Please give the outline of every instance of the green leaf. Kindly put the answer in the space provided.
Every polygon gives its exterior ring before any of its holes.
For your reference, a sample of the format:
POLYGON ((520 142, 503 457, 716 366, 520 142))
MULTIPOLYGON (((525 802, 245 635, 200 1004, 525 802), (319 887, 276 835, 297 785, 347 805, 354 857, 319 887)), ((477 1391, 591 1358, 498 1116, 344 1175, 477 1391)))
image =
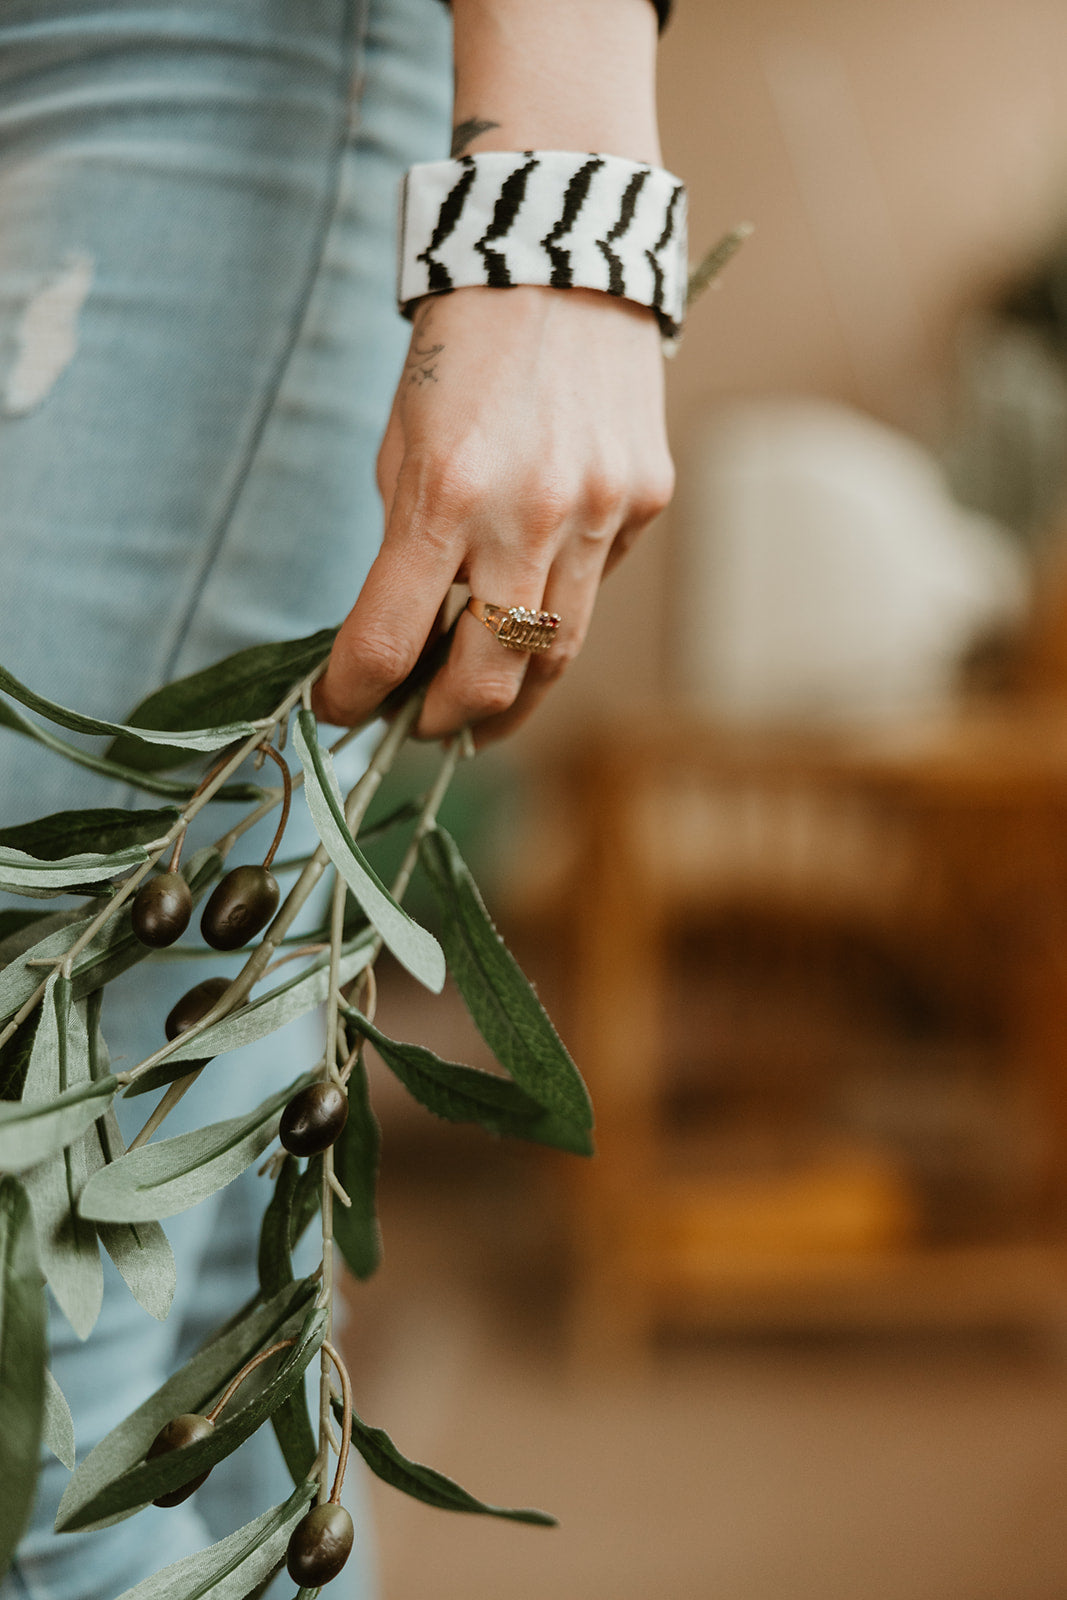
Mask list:
POLYGON ((420 859, 441 907, 443 939, 450 971, 480 1032, 500 1064, 521 1088, 563 1122, 588 1132, 593 1126, 592 1108, 585 1085, 533 989, 493 925, 472 878, 451 837, 439 827, 429 832, 420 843, 420 859))
MULTIPOLYGON (((197 782, 161 778, 147 775, 84 750, 24 718, 0 699, 0 727, 6 727, 59 754, 73 764, 140 789, 145 792, 180 801, 191 799, 197 782)), ((257 804, 263 797, 263 791, 256 785, 245 783, 226 784, 213 796, 213 801, 235 801, 257 804)))
POLYGON ((0 1171, 22 1171, 55 1154, 81 1137, 108 1108, 119 1086, 116 1078, 108 1076, 95 1083, 78 1082, 51 1101, 7 1102, 0 1104, 0 1171))
MULTIPOLYGON (((259 1285, 265 1297, 276 1294, 293 1281, 292 1249, 303 1230, 301 1213, 306 1211, 305 1194, 312 1180, 316 1211, 322 1183, 322 1156, 315 1156, 308 1164, 306 1173, 302 1173, 296 1157, 287 1155, 263 1218, 259 1239, 259 1285)), ((293 1482, 299 1485, 311 1470, 319 1449, 308 1412, 306 1392, 299 1386, 271 1416, 271 1427, 293 1482)))
POLYGON ((25 935, 26 930, 43 919, 46 914, 38 909, 12 909, 0 910, 0 967, 12 958, 12 954, 21 953, 11 948, 15 939, 25 935))
POLYGON ((0 1485, 0 1574, 6 1571, 31 1509, 35 1495, 45 1403, 46 1319, 29 1202, 21 1183, 11 1176, 0 1177, 0 1418, 0 1485))
MULTIPOLYGON (((258 720, 267 717, 293 687, 327 657, 338 629, 328 628, 302 639, 253 646, 238 652, 202 670, 160 688, 138 704, 128 719, 137 728, 145 726, 167 730, 184 730, 217 718, 258 720)), ((175 765, 186 759, 179 739, 173 740, 173 748, 148 749, 121 736, 108 748, 107 757, 150 772, 175 765)))
MULTIPOLYGON (((56 1520, 57 1532, 114 1519, 101 1513, 98 1519, 92 1509, 113 1484, 138 1466, 161 1427, 178 1415, 191 1412, 206 1413, 233 1377, 252 1356, 280 1339, 300 1332, 317 1291, 317 1281, 311 1279, 289 1286, 266 1304, 256 1303, 223 1329, 188 1362, 106 1436, 78 1466, 62 1498, 56 1520)), ((172 1488, 181 1480, 176 1475, 172 1488)))
POLYGON ((592 1154, 592 1144, 587 1130, 548 1111, 510 1079, 443 1059, 425 1047, 394 1041, 386 1036, 358 1012, 349 1006, 344 1013, 353 1026, 373 1043, 381 1059, 417 1101, 434 1114, 452 1122, 476 1122, 493 1134, 518 1138, 583 1155, 592 1154))
MULTIPOLYGON (((48 1283, 58 1303, 77 1335, 85 1340, 95 1323, 102 1303, 103 1274, 95 1228, 79 1214, 78 1203, 88 1176, 88 1146, 84 1135, 30 1169, 25 1180, 34 1218, 39 1258, 48 1283)), ((71 982, 54 974, 49 978, 26 1078, 22 1104, 27 1107, 49 1107, 70 1089, 93 1086, 89 1071, 88 1042, 83 1019, 71 1005, 71 982)))
POLYGON ((13 1034, 0 1048, 0 1101, 15 1102, 21 1097, 38 1023, 39 1012, 35 1011, 20 1024, 13 1034))
MULTIPOLYGON (((138 1078, 127 1089, 127 1097, 145 1093, 188 1074, 190 1062, 202 1062, 267 1037, 288 1023, 318 1007, 326 1000, 329 987, 329 954, 319 958, 310 966, 193 1037, 188 1043, 178 1046, 167 1059, 138 1078)), ((375 939, 370 932, 364 931, 343 948, 338 979, 343 986, 366 967, 373 954, 375 939)))
POLYGON ((46 896, 70 891, 80 886, 88 893, 97 885, 146 861, 149 853, 142 847, 134 846, 108 855, 84 854, 49 862, 42 862, 24 852, 0 846, 0 890, 25 895, 46 896))
POLYGON ((118 1160, 94 1174, 81 1196, 81 1215, 100 1221, 138 1222, 161 1219, 182 1212, 227 1185, 257 1159, 276 1136, 279 1114, 292 1095, 316 1079, 310 1072, 268 1098, 249 1113, 131 1150, 118 1160))
POLYGON ((202 726, 193 728, 159 730, 144 724, 134 727, 85 715, 65 707, 37 693, 22 683, 5 668, 0 667, 0 691, 52 722, 76 732, 87 734, 123 735, 130 740, 132 746, 180 746, 183 752, 219 750, 238 740, 249 738, 256 730, 250 721, 236 721, 223 725, 202 726))
POLYGON ((304 771, 306 800, 321 841, 353 895, 396 959, 432 992, 441 992, 446 974, 444 956, 438 942, 402 909, 375 873, 350 834, 344 814, 344 805, 330 756, 319 743, 314 715, 303 709, 294 730, 294 745, 304 771))
MULTIPOLYGON (((133 1223, 98 1223, 98 1237, 138 1303, 160 1322, 168 1315, 176 1287, 176 1267, 169 1241, 157 1221, 140 1221, 133 1223)), ((97 1120, 88 1139, 87 1168, 90 1174, 125 1155, 125 1147, 115 1114, 110 1107, 97 1120)), ((84 1002, 89 1051, 89 1073, 96 1084, 108 1080, 108 1050, 99 1029, 103 991, 97 990, 84 1002)))
POLYGON ((265 1384, 248 1399, 252 1386, 240 1388, 207 1436, 180 1450, 146 1461, 136 1461, 101 1487, 83 1507, 63 1520, 62 1529, 76 1530, 94 1525, 140 1507, 174 1489, 226 1458, 257 1430, 274 1410, 302 1385, 304 1372, 321 1345, 326 1332, 326 1312, 321 1308, 308 1313, 294 1345, 277 1356, 278 1364, 265 1384))
POLYGON ((0 846, 8 846, 42 860, 57 860, 87 852, 107 855, 134 845, 147 845, 165 836, 180 814, 178 808, 169 806, 151 810, 129 810, 114 808, 62 811, 26 824, 0 829, 0 846))
MULTIPOLYGON (((449 1478, 434 1469, 407 1459, 383 1430, 368 1425, 353 1412, 351 1432, 352 1443, 372 1472, 383 1481, 414 1498, 441 1509, 487 1515, 540 1526, 556 1526, 556 1518, 537 1509, 502 1507, 482 1502, 449 1478)), ((336 1415, 342 1415, 339 1403, 334 1402, 336 1415)))
MULTIPOLYGON (((64 955, 86 931, 92 918, 75 912, 73 922, 67 912, 42 922, 43 936, 0 971, 0 1025, 4 1024, 30 999, 41 983, 42 969, 29 966, 28 962, 55 958, 64 955)), ((74 997, 79 1000, 153 953, 134 936, 128 906, 121 907, 75 959, 72 976, 74 997)), ((181 870, 197 902, 222 868, 221 856, 211 847, 197 852, 181 870)))
POLYGON ((117 1598, 120 1600, 246 1600, 283 1565, 290 1536, 315 1497, 315 1485, 307 1482, 296 1489, 288 1501, 265 1512, 237 1532, 203 1550, 171 1564, 117 1598))
POLYGON ((56 1458, 70 1471, 74 1470, 76 1457, 73 1421, 68 1403, 57 1381, 51 1371, 46 1368, 44 1373, 45 1383, 42 1441, 56 1458))
POLYGON ((333 1209, 334 1238, 349 1269, 359 1279, 369 1279, 381 1261, 382 1241, 377 1212, 376 1194, 381 1141, 380 1128, 370 1103, 366 1072, 361 1058, 356 1060, 348 1084, 348 1116, 344 1127, 333 1148, 336 1176, 353 1203, 349 1209, 336 1202, 333 1209))

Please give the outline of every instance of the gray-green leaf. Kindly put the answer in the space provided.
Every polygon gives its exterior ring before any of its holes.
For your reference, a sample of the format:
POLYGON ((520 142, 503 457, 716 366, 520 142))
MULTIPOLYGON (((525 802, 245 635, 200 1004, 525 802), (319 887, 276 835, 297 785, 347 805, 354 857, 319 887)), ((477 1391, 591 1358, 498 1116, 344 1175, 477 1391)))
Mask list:
POLYGON ((317 1283, 310 1279, 287 1287, 266 1304, 257 1303, 230 1323, 100 1442, 78 1466, 61 1500, 56 1521, 57 1531, 88 1526, 97 1520, 91 1508, 110 1485, 140 1463, 153 1439, 165 1423, 182 1413, 207 1411, 228 1383, 251 1357, 283 1337, 298 1333, 317 1291, 317 1283))
POLYGON ((149 726, 135 727, 89 716, 69 709, 39 694, 23 684, 6 669, 0 666, 0 691, 52 722, 76 732, 90 734, 120 735, 137 744, 179 746, 184 751, 215 751, 237 740, 248 738, 256 731, 251 722, 242 720, 219 726, 206 726, 180 731, 155 729, 149 726))
MULTIPOLYGON (((85 1340, 95 1323, 102 1303, 103 1275, 95 1227, 79 1214, 78 1203, 89 1176, 87 1134, 31 1168, 25 1180, 34 1218, 39 1257, 50 1288, 76 1334, 85 1340)), ((93 1087, 89 1069, 88 1042, 83 1019, 71 1004, 71 982, 54 974, 49 979, 25 1082, 22 1104, 28 1107, 49 1107, 70 1088, 93 1087)))
MULTIPOLYGON (((352 1443, 373 1473, 385 1482, 416 1499, 445 1510, 488 1515, 540 1526, 556 1526, 556 1519, 549 1514, 535 1509, 502 1507, 481 1501, 439 1471, 407 1459, 383 1430, 366 1424, 353 1412, 351 1432, 352 1443)), ((340 1406, 335 1403, 335 1411, 340 1415, 340 1406)))
MULTIPOLYGON (((191 1061, 198 1062, 261 1040, 325 1002, 329 986, 329 955, 324 955, 313 964, 196 1035, 186 1044, 177 1046, 171 1055, 137 1079, 127 1088, 127 1096, 143 1094, 185 1075, 191 1061)), ((365 930, 343 947, 339 968, 339 984, 347 984, 366 967, 373 954, 375 939, 370 930, 365 930)))
POLYGON ((0 890, 42 897, 71 890, 80 886, 88 887, 101 883, 145 862, 148 858, 148 851, 138 845, 106 855, 86 853, 52 861, 41 861, 22 851, 0 845, 0 890))
MULTIPOLYGON (((147 793, 180 801, 191 799, 197 783, 147 775, 78 747, 17 713, 0 699, 0 727, 6 727, 59 754, 73 764, 140 789, 147 793)), ((232 783, 216 792, 214 799, 255 803, 264 797, 259 786, 247 783, 232 783)))
MULTIPOLYGON (((139 1221, 134 1223, 107 1222, 98 1224, 99 1238, 138 1303, 158 1320, 163 1321, 168 1314, 176 1287, 176 1267, 171 1246, 159 1223, 154 1221, 139 1221)), ((116 1117, 109 1107, 97 1121, 87 1141, 88 1151, 87 1165, 90 1174, 124 1156, 125 1147, 116 1117)), ((98 989, 84 1002, 89 1049, 89 1069, 95 1083, 108 1081, 108 1055, 99 1025, 102 992, 98 989)))
POLYGON ((544 1109, 540 1104, 510 1079, 441 1058, 426 1047, 391 1040, 352 1007, 345 1012, 352 1025, 373 1043, 381 1059, 419 1103, 438 1116, 453 1122, 475 1122, 496 1135, 519 1138, 582 1155, 592 1154, 592 1143, 587 1130, 544 1109))
POLYGON ((88 1527, 138 1508, 181 1485, 232 1454, 303 1381, 303 1374, 325 1337, 326 1313, 322 1308, 308 1314, 293 1346, 278 1356, 278 1364, 265 1384, 252 1394, 242 1386, 228 1404, 209 1435, 182 1449, 145 1461, 136 1461, 100 1488, 82 1508, 65 1519, 62 1527, 73 1530, 88 1527))
POLYGON ((76 1457, 73 1421, 69 1406, 58 1383, 50 1369, 46 1369, 43 1426, 42 1438, 45 1445, 68 1470, 74 1471, 76 1457))
POLYGON ((592 1107, 584 1084, 575 1065, 529 983, 493 925, 472 878, 453 840, 442 828, 434 828, 420 842, 420 858, 442 910, 442 936, 450 970, 475 1023, 501 1066, 530 1096, 564 1122, 588 1132, 593 1126, 592 1107))
POLYGON ((348 1084, 348 1117, 340 1136, 333 1146, 336 1175, 352 1201, 351 1207, 334 1204, 334 1238, 349 1269, 360 1280, 373 1275, 382 1258, 382 1241, 377 1212, 376 1195, 381 1141, 380 1128, 370 1103, 366 1073, 362 1060, 356 1059, 348 1084))
MULTIPOLYGON (((258 1272, 261 1291, 266 1298, 277 1293, 293 1280, 291 1251, 299 1223, 294 1211, 299 1202, 303 1177, 296 1157, 287 1154, 263 1219, 258 1250, 258 1272)), ((271 1415, 271 1423, 285 1462, 294 1482, 298 1484, 309 1474, 318 1448, 308 1413, 306 1394, 299 1386, 271 1415)), ((321 1181, 321 1156, 309 1164, 321 1181)))
POLYGON ((10 847, 42 860, 54 861, 88 852, 106 855, 133 845, 146 845, 165 836, 180 814, 178 808, 170 806, 151 810, 108 808, 63 811, 21 825, 0 829, 0 846, 10 847))
POLYGON ((46 1347, 45 1310, 28 1199, 22 1186, 13 1176, 0 1177, 0 1418, 0 1485, 0 1573, 6 1571, 33 1503, 38 1471, 44 1411, 46 1347))
MULTIPOLYGON (((220 717, 256 720, 268 716, 292 688, 328 656, 337 628, 327 628, 305 638, 249 647, 182 679, 169 683, 142 700, 130 714, 129 722, 136 728, 146 726, 167 730, 183 730, 220 717)), ((172 741, 173 748, 147 749, 120 736, 107 751, 109 758, 143 770, 158 770, 184 761, 181 738, 172 741)))
POLYGON ((356 900, 397 960, 432 992, 441 992, 446 974, 444 955, 438 942, 403 910, 374 872, 351 835, 344 814, 344 806, 330 756, 319 743, 314 715, 301 710, 294 733, 294 745, 304 771, 306 800, 321 841, 356 900))
POLYGON ((52 1100, 28 1104, 24 1101, 0 1103, 0 1171, 22 1171, 53 1155, 79 1138, 110 1105, 118 1088, 118 1081, 110 1075, 96 1082, 76 1084, 52 1100))
POLYGON ((316 1079, 311 1072, 265 1100, 251 1112, 132 1150, 91 1177, 81 1196, 81 1213, 96 1220, 132 1222, 159 1220, 185 1210, 224 1187, 248 1167, 274 1139, 281 1110, 293 1094, 316 1079))
POLYGON ((117 1600, 246 1600, 283 1564, 290 1535, 315 1497, 315 1486, 307 1482, 296 1489, 288 1501, 265 1512, 238 1531, 206 1549, 172 1563, 121 1596, 117 1600))

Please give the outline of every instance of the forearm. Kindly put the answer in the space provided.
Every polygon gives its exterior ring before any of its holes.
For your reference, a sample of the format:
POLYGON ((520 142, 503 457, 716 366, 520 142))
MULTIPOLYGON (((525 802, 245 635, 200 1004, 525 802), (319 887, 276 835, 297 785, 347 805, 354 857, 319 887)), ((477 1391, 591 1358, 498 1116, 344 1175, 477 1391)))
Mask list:
POLYGON ((455 43, 455 125, 458 133, 456 153, 498 149, 561 149, 598 151, 658 165, 660 158, 656 125, 654 72, 658 21, 651 0, 453 0, 455 43))

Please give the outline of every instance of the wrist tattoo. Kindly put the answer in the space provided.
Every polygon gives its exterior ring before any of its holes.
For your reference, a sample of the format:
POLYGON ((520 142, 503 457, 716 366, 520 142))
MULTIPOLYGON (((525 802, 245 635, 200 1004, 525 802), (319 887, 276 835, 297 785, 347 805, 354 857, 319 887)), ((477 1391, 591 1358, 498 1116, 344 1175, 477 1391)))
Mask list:
POLYGON ((461 121, 454 127, 450 152, 451 159, 455 159, 462 155, 470 143, 478 136, 501 126, 494 121, 474 117, 461 121))
POLYGON ((439 382, 437 368, 438 361, 445 348, 444 344, 433 339, 430 330, 434 308, 431 303, 420 309, 415 316, 410 346, 404 366, 404 376, 407 384, 419 387, 431 382, 439 382))

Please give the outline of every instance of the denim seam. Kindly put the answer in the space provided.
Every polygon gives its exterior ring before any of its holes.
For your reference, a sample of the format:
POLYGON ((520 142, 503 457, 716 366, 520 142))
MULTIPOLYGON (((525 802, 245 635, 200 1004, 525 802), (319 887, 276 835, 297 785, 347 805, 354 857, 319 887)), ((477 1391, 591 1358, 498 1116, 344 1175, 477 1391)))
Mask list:
POLYGON ((349 94, 364 32, 357 20, 367 15, 368 6, 360 0, 345 0, 344 13, 342 64, 338 80, 337 125, 331 159, 332 170, 317 236, 289 332, 272 378, 266 386, 259 414, 255 421, 227 501, 187 605, 164 669, 163 683, 173 679, 181 652, 192 628, 212 572, 220 556, 278 398, 285 377, 306 322, 339 201, 344 157, 349 140, 349 94))

